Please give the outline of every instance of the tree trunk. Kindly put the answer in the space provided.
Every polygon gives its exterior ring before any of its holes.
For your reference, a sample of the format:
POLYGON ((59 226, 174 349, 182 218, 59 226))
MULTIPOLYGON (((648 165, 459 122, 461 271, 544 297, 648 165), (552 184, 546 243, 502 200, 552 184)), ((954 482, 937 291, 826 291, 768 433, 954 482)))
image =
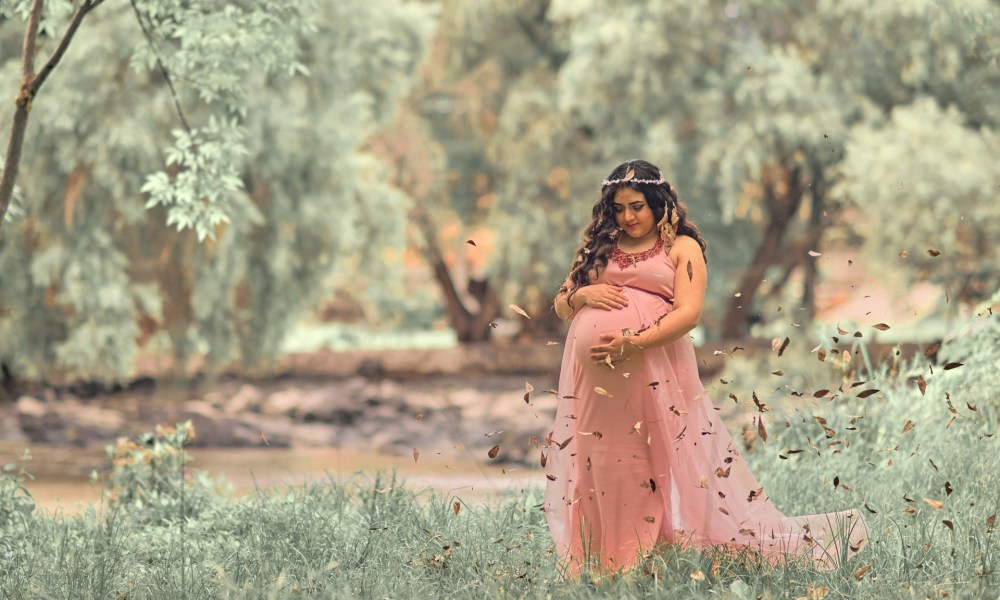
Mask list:
POLYGON ((787 191, 780 195, 776 192, 774 181, 764 181, 765 201, 768 211, 769 221, 759 245, 750 264, 744 272, 737 289, 741 296, 731 298, 723 321, 722 334, 723 339, 739 339, 744 337, 749 329, 754 303, 767 270, 782 259, 786 245, 783 241, 792 220, 802 201, 803 193, 800 169, 794 168, 787 174, 787 191))
POLYGON ((438 243, 435 229, 423 207, 417 206, 413 211, 414 219, 424 239, 423 254, 444 297, 446 312, 460 342, 477 342, 488 341, 492 330, 491 323, 498 316, 500 308, 497 293, 488 280, 469 279, 466 290, 479 304, 478 310, 474 313, 466 306, 458 292, 456 284, 438 243))

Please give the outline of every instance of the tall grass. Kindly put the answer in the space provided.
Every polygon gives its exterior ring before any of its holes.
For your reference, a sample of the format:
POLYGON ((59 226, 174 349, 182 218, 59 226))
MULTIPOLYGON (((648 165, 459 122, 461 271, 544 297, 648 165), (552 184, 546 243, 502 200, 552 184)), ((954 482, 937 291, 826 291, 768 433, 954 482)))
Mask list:
POLYGON ((726 376, 735 390, 754 391, 772 410, 763 414, 769 431, 768 442, 751 439, 746 456, 771 498, 787 514, 808 514, 861 506, 870 528, 871 541, 858 557, 835 571, 817 571, 797 563, 768 568, 743 564, 710 552, 666 550, 629 575, 598 581, 566 581, 560 574, 541 507, 542 485, 479 503, 413 488, 388 473, 358 474, 352 479, 265 490, 233 500, 206 478, 185 474, 183 446, 190 432, 181 425, 108 450, 112 467, 104 502, 72 517, 32 512, 16 467, 0 478, 0 597, 5 598, 713 598, 997 598, 1000 551, 994 524, 1000 501, 995 459, 1000 453, 997 417, 1000 400, 993 392, 996 371, 982 337, 996 335, 995 320, 941 350, 946 361, 965 363, 946 372, 924 360, 880 365, 861 372, 850 363, 781 357, 787 384, 771 385, 776 358, 759 363, 735 362, 726 376), (837 390, 836 398, 815 398, 810 390, 792 390, 804 381, 837 390), (881 391, 861 399, 858 391, 876 388, 881 391), (831 435, 814 419, 822 416, 831 435), (866 385, 849 388, 860 377, 866 385))

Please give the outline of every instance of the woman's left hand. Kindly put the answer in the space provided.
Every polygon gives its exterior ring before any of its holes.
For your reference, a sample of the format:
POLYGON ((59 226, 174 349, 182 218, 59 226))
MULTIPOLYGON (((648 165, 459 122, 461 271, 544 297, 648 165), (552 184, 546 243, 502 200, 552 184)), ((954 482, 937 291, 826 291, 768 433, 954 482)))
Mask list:
POLYGON ((621 332, 609 332, 601 335, 600 340, 604 343, 590 347, 590 358, 596 362, 612 365, 627 361, 640 355, 643 350, 637 343, 637 337, 633 335, 626 335, 621 332))

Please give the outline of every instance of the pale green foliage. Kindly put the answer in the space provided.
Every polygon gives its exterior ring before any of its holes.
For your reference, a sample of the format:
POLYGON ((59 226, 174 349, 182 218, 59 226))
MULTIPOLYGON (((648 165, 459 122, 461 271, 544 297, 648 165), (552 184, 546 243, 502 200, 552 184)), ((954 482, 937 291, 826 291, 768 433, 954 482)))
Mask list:
POLYGON ((994 129, 968 127, 966 116, 953 106, 943 110, 933 99, 925 98, 895 109, 885 123, 860 125, 851 131, 844 159, 838 169, 843 176, 837 192, 860 210, 863 216, 854 226, 871 241, 867 248, 871 260, 877 264, 909 265, 905 273, 943 284, 953 294, 980 299, 1000 284, 995 265, 996 245, 1000 237, 1000 205, 995 200, 1000 189, 1000 167, 995 158, 1000 152, 1000 132, 994 129), (906 249, 910 255, 904 261, 897 254, 906 249), (942 254, 936 257, 928 253, 929 248, 942 254))
MULTIPOLYGON (((389 183, 383 164, 358 149, 393 113, 396 101, 407 89, 434 25, 430 8, 381 0, 368 2, 268 4, 217 2, 138 2, 144 23, 151 23, 155 46, 175 86, 190 130, 185 128, 129 2, 103 4, 89 15, 57 70, 33 105, 19 179, 24 215, 6 227, 0 251, 0 357, 19 377, 56 380, 69 376, 112 381, 128 378, 144 337, 152 350, 184 356, 206 351, 211 362, 226 364, 233 360, 259 361, 276 354, 286 331, 331 284, 350 285, 361 298, 382 278, 395 282, 399 263, 382 250, 403 247, 407 200, 389 183), (365 277, 347 278, 360 265, 365 277)), ((20 65, 13 52, 0 63, 0 81, 6 82, 4 96, 14 97, 20 65)), ((15 21, 0 22, 0 48, 19 48, 21 29, 15 21)), ((1 103, 0 123, 10 123, 10 103, 1 103)), ((43 57, 53 40, 41 39, 43 57)))

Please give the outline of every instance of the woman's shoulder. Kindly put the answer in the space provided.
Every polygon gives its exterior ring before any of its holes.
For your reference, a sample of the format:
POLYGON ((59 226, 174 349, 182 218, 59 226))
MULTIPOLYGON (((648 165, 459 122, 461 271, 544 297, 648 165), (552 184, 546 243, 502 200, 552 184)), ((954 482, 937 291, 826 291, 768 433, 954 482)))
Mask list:
POLYGON ((679 260, 684 257, 690 257, 696 255, 702 257, 702 249, 698 241, 693 237, 686 235, 678 235, 675 239, 669 251, 669 258, 673 261, 674 265, 678 264, 679 260))

